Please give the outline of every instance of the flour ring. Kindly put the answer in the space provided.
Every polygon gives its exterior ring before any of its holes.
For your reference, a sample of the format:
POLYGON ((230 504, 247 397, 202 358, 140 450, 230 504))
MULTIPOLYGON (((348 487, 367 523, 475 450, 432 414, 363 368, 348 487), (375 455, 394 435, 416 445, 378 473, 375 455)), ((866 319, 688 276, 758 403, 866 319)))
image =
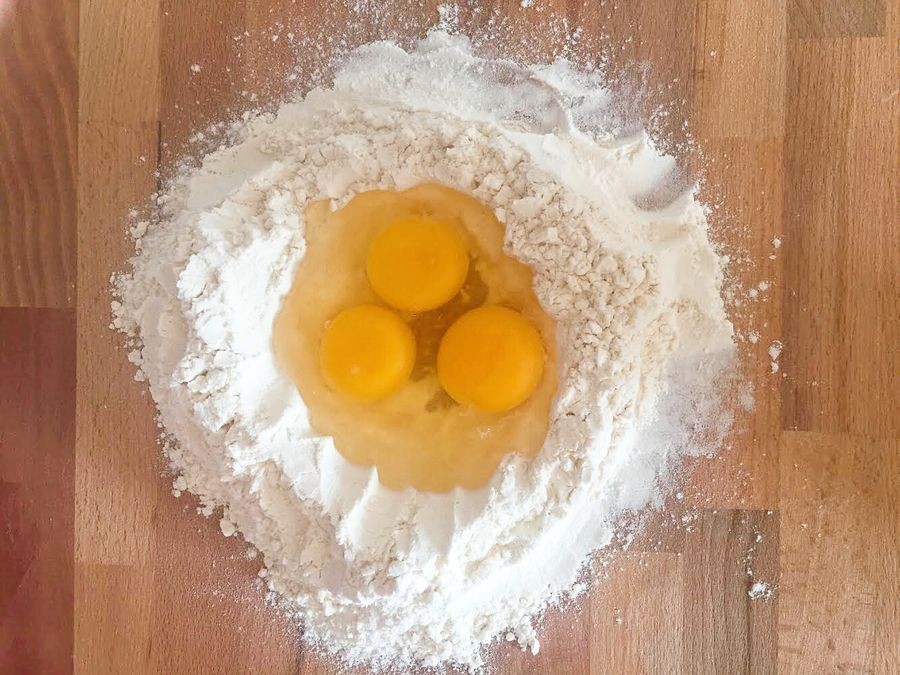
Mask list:
MULTIPOLYGON (((482 665, 481 647, 499 635, 510 634, 535 651, 538 643, 531 619, 575 582, 588 553, 609 543, 620 513, 640 502, 626 491, 652 492, 656 466, 639 475, 640 486, 625 480, 640 454, 635 432, 663 391, 663 374, 675 355, 729 352, 732 335, 719 292, 722 262, 710 243, 703 207, 688 193, 658 212, 639 209, 634 196, 671 166, 646 135, 625 139, 591 137, 574 129, 545 135, 491 116, 491 101, 480 102, 479 82, 470 82, 474 56, 465 42, 435 33, 420 50, 408 54, 390 45, 371 46, 338 74, 333 90, 315 90, 304 100, 248 122, 238 143, 210 154, 200 168, 179 178, 163 197, 161 217, 141 233, 132 272, 117 281, 116 327, 139 340, 132 358, 149 385, 170 441, 166 451, 180 488, 198 495, 207 514, 220 507, 223 534, 239 533, 263 555, 267 585, 304 624, 306 638, 351 661, 482 665), (386 490, 373 469, 352 466, 310 425, 301 396, 271 355, 271 327, 305 250, 303 208, 311 200, 330 199, 336 208, 366 189, 404 189, 424 182, 437 182, 473 195, 492 208, 506 227, 506 251, 533 268, 536 295, 558 325, 560 368, 559 389, 545 446, 533 461, 509 456, 485 489, 438 494, 386 490), (435 71, 462 78, 458 103, 434 93, 435 71), (402 88, 393 82, 395 72, 406 73, 402 88)), ((552 86, 566 86, 561 74, 552 86)))

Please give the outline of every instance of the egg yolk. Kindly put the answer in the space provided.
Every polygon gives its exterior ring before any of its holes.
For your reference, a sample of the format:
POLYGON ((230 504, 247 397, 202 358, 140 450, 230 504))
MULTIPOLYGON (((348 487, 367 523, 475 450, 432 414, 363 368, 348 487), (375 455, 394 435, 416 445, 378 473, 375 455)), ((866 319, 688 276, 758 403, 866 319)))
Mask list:
POLYGON ((486 412, 503 412, 516 407, 529 398, 541 380, 544 364, 544 352, 540 334, 534 325, 520 313, 502 306, 492 305, 477 308, 466 313, 450 326, 440 343, 437 359, 437 372, 440 383, 448 394, 460 404, 469 405, 486 412))
POLYGON ((409 326, 398 316, 390 310, 374 305, 361 305, 341 311, 327 326, 322 337, 320 358, 321 366, 326 382, 334 389, 342 393, 364 401, 373 401, 382 399, 394 392, 409 379, 415 360, 415 338, 409 326))
POLYGON ((423 216, 410 216, 393 222, 378 233, 371 243, 367 255, 366 268, 371 287, 379 298, 392 307, 406 312, 420 312, 434 309, 446 303, 457 294, 465 281, 469 265, 468 251, 460 235, 453 226, 443 221, 423 216))

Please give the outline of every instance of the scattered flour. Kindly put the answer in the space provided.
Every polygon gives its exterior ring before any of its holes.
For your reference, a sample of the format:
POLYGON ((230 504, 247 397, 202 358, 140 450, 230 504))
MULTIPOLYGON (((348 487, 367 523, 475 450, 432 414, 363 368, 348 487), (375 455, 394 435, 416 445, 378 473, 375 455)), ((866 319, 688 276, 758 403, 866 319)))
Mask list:
POLYGON ((775 589, 766 582, 757 581, 753 583, 748 591, 748 597, 752 600, 770 600, 774 598, 775 594, 775 589))
POLYGON ((621 515, 660 499, 659 477, 676 458, 720 439, 713 388, 733 356, 732 330, 721 299, 722 261, 709 242, 705 212, 691 191, 652 211, 638 206, 675 168, 643 132, 623 139, 603 132, 601 121, 611 98, 597 77, 583 77, 565 62, 524 69, 507 62, 477 58, 465 39, 435 31, 408 53, 387 42, 355 50, 329 88, 318 89, 270 114, 247 119, 235 144, 210 153, 199 168, 180 175, 157 200, 158 217, 133 229, 137 252, 130 273, 117 278, 113 325, 132 339, 131 359, 158 405, 176 492, 192 491, 208 516, 218 508, 223 535, 241 534, 265 562, 260 576, 305 626, 305 637, 349 662, 483 665, 483 648, 495 639, 512 639, 537 653, 536 615, 572 588, 590 553, 610 543, 621 515), (372 469, 350 465, 309 423, 305 406, 290 379, 277 368, 269 345, 273 321, 305 249, 303 209, 310 200, 325 198, 340 206, 356 193, 373 188, 401 189, 433 180, 472 194, 491 206, 507 227, 506 250, 534 268, 536 295, 559 324, 560 386, 545 447, 532 462, 511 455, 485 489, 438 494, 386 490, 372 469), (577 130, 572 119, 592 118, 591 134, 577 130))
POLYGON ((783 344, 779 341, 773 341, 768 349, 768 354, 770 358, 770 369, 773 374, 778 372, 780 367, 779 359, 783 350, 783 344))

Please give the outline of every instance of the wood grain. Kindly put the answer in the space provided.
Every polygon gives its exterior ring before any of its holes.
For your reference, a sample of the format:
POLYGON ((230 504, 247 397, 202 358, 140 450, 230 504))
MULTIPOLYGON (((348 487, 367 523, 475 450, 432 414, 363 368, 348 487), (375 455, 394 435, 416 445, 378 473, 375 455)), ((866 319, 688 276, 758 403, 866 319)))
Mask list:
POLYGON ((898 594, 898 542, 900 538, 900 511, 897 504, 900 470, 900 443, 834 434, 788 432, 782 437, 781 458, 782 548, 781 555, 782 583, 778 637, 780 669, 786 673, 828 672, 896 672, 900 659, 900 598, 898 594))
MULTIPOLYGON (((728 277, 746 380, 753 385, 755 408, 737 416, 739 432, 717 458, 697 460, 679 498, 653 516, 626 553, 598 562, 600 581, 572 605, 546 613, 537 656, 502 643, 491 657, 497 673, 893 673, 898 671, 900 498, 898 430, 898 296, 897 149, 900 145, 897 42, 900 6, 880 0, 710 0, 606 2, 539 0, 528 10, 515 0, 460 4, 461 25, 483 28, 490 19, 503 38, 478 42, 482 49, 546 57, 564 25, 551 12, 582 28, 581 42, 633 96, 629 103, 687 162, 685 181, 700 177, 716 235, 736 261, 728 277), (747 593, 756 579, 777 589, 772 600, 751 600, 747 593), (777 339, 786 346, 775 374, 767 349, 777 339)), ((248 106, 275 102, 291 87, 285 77, 295 65, 305 76, 322 68, 324 53, 380 36, 420 37, 437 16, 438 0, 355 4, 380 8, 366 22, 352 21, 351 4, 324 0, 90 0, 0 3, 0 304, 31 307, 0 312, 0 672, 169 673, 221 672, 322 673, 346 672, 298 640, 298 628, 269 609, 246 544, 221 537, 215 520, 199 518, 189 497, 173 498, 158 455, 152 403, 133 377, 120 339, 109 330, 108 283, 131 252, 123 227, 127 211, 144 203, 178 158, 204 148, 195 132, 248 106)))
POLYGON ((76 60, 78 33, 78 0, 43 1, 5 0, 0 6, 0 183, 0 270, 0 306, 73 308, 75 300, 75 244, 76 204, 75 200, 76 126, 78 87, 76 60))
POLYGON ((900 242, 897 225, 897 149, 900 145, 896 72, 896 50, 889 40, 791 40, 788 76, 789 132, 786 139, 785 170, 790 176, 785 195, 786 286, 791 294, 785 303, 785 344, 805 345, 804 349, 787 349, 785 364, 792 377, 785 385, 785 421, 788 429, 870 435, 885 439, 899 435, 900 416, 884 414, 899 397, 897 347, 900 336, 897 273, 900 268, 900 242))
POLYGON ((868 37, 884 36, 888 0, 789 0, 788 29, 789 36, 793 38, 868 37))

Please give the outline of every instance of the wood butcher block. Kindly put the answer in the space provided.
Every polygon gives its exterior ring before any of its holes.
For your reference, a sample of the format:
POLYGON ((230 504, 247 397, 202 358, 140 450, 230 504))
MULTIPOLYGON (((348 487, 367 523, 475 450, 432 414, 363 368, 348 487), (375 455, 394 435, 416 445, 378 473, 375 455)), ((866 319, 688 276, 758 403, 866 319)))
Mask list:
MULTIPOLYGON (((565 612, 553 611, 544 619, 541 652, 534 657, 504 645, 493 658, 502 673, 899 673, 898 560, 900 485, 898 390, 898 53, 899 3, 880 0, 536 0, 528 9, 508 0, 460 3, 461 23, 477 27, 497 9, 532 57, 552 50, 549 14, 562 14, 606 59, 612 74, 641 85, 645 115, 664 105, 669 116, 656 118, 660 134, 678 142, 686 120, 696 144, 686 161, 706 168, 703 197, 716 205, 712 223, 731 251, 747 251, 754 264, 735 267, 744 289, 766 280, 772 287, 736 314, 737 329, 760 331, 758 343, 743 342, 747 377, 755 386, 755 411, 738 420, 741 431, 719 457, 696 464, 683 492, 632 547, 608 566, 605 581, 565 612), (767 349, 775 339, 785 343, 779 372, 772 374, 767 349), (753 579, 775 587, 773 599, 749 599, 753 579)), ((301 645, 297 629, 266 606, 246 544, 220 536, 216 520, 200 518, 190 497, 173 498, 157 449, 153 407, 145 388, 134 382, 121 338, 109 330, 109 275, 122 267, 131 247, 123 227, 127 210, 144 202, 194 130, 246 105, 245 92, 269 81, 268 95, 278 95, 292 50, 286 38, 272 42, 273 25, 295 33, 307 69, 331 36, 314 32, 321 16, 339 26, 343 2, 325 0, 0 0, 0 673, 333 673, 341 670, 301 645)), ((418 35, 437 18, 437 2, 355 2, 381 10, 381 24, 355 29, 375 36, 394 20, 418 35)))

